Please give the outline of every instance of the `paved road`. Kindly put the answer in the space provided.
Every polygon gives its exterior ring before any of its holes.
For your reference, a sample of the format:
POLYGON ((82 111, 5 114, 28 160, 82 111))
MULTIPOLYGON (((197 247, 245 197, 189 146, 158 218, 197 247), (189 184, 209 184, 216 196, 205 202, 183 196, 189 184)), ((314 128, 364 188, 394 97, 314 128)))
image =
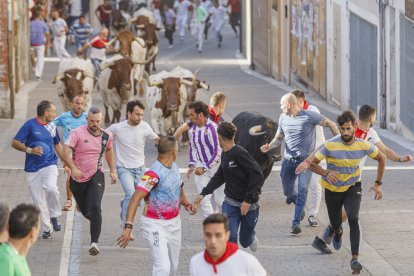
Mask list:
MULTIPOLYGON (((39 240, 28 256, 33 275, 150 275, 152 266, 149 251, 139 229, 138 219, 134 230, 136 239, 125 251, 116 247, 116 239, 121 232, 119 215, 120 211, 119 204, 123 194, 120 185, 107 185, 103 201, 103 229, 100 241, 101 254, 94 258, 87 254, 89 242, 89 223, 77 212, 64 213, 62 217, 63 231, 55 234, 51 240, 39 240)), ((369 169, 364 174, 365 186, 360 218, 363 231, 361 261, 365 267, 361 275, 411 275, 414 268, 412 261, 414 249, 414 216, 412 180, 414 176, 412 167, 403 166, 388 168, 384 180, 384 200, 373 201, 373 194, 368 193, 366 188, 375 178, 375 162, 368 162, 369 169)), ((250 71, 243 60, 236 59, 238 40, 230 30, 225 28, 223 47, 218 49, 212 33, 203 53, 197 53, 192 37, 187 36, 184 42, 177 41, 174 49, 169 51, 162 36, 158 70, 169 70, 178 65, 194 70, 201 66, 200 77, 211 85, 211 90, 199 92, 198 97, 206 102, 214 91, 223 91, 229 96, 225 118, 230 119, 242 111, 256 111, 275 119, 280 115, 279 99, 290 87, 250 71)), ((280 182, 278 163, 264 185, 261 212, 257 228, 260 245, 255 255, 272 275, 350 275, 349 263, 350 259, 348 229, 345 225, 344 248, 331 255, 322 255, 310 246, 314 236, 320 234, 327 221, 327 213, 323 202, 319 215, 320 227, 312 228, 303 223, 301 235, 294 236, 289 233, 294 207, 285 205, 280 182)), ((0 120, 0 200, 12 205, 30 201, 23 171, 24 155, 10 148, 11 139, 24 120, 35 115, 35 106, 41 99, 49 99, 57 103, 58 110, 61 111, 55 86, 50 83, 57 70, 57 62, 47 62, 42 83, 29 83, 28 91, 21 91, 18 100, 19 111, 15 120, 0 120)), ((181 214, 183 239, 178 275, 187 275, 190 256, 203 249, 200 215, 190 216, 185 211, 181 214)), ((413 154, 414 143, 386 131, 380 131, 381 138, 399 153, 413 154)), ((322 113, 333 119, 340 111, 327 105, 316 95, 308 95, 309 100, 320 108, 322 113)), ((188 148, 180 148, 178 163, 181 168, 187 167, 188 148)), ((152 144, 148 143, 146 148, 147 166, 155 160, 156 152, 152 144)), ((192 179, 186 182, 185 189, 192 199, 196 190, 192 179)), ((65 177, 62 172, 59 178, 62 204, 65 199, 64 185, 65 177)), ((97 91, 93 95, 94 105, 103 106, 97 91)), ((389 162, 389 166, 400 165, 389 162)), ((145 120, 150 121, 147 114, 145 120)))

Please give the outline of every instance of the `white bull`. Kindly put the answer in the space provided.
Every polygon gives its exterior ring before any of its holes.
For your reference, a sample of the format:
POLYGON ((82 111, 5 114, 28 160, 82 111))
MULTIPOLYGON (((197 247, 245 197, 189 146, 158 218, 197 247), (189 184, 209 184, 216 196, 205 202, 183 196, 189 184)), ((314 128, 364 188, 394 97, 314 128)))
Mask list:
POLYGON ((93 65, 89 59, 86 60, 78 57, 73 58, 68 58, 61 61, 58 68, 58 73, 53 82, 59 81, 58 96, 61 102, 64 111, 69 111, 72 99, 75 95, 83 95, 85 102, 85 111, 88 111, 92 104, 92 94, 94 83, 95 70, 93 65))

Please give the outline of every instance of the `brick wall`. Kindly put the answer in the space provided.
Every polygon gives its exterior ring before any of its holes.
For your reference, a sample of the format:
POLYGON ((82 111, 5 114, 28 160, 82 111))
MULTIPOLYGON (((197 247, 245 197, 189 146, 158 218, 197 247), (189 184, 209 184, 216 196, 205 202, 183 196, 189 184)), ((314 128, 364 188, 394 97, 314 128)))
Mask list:
POLYGON ((0 1, 0 118, 9 118, 11 113, 10 112, 10 103, 9 79, 8 71, 9 73, 8 58, 8 35, 7 30, 8 20, 7 1, 0 1))

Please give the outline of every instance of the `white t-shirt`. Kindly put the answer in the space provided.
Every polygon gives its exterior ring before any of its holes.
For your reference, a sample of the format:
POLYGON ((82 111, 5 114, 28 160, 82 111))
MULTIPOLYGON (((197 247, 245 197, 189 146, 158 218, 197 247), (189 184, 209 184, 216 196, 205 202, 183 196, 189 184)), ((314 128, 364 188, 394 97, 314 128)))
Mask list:
POLYGON ((216 265, 217 273, 218 274, 214 273, 213 265, 205 261, 204 255, 204 251, 199 253, 192 257, 190 264, 190 276, 229 276, 233 275, 242 276, 266 276, 266 271, 259 262, 256 257, 246 252, 239 249, 232 255, 226 260, 222 263, 216 265))
POLYGON ((81 16, 82 14, 82 5, 81 0, 71 0, 70 3, 70 16, 81 16))
POLYGON ((177 9, 177 16, 181 16, 188 15, 188 9, 191 5, 191 3, 187 0, 185 0, 181 2, 175 1, 174 5, 174 9, 177 9))
POLYGON ((227 12, 227 9, 222 6, 215 7, 213 6, 209 11, 210 14, 212 14, 211 18, 213 23, 214 28, 217 32, 219 30, 224 26, 225 22, 225 16, 227 12))
POLYGON ((154 132, 147 122, 143 121, 137 126, 130 126, 126 120, 119 123, 111 125, 107 130, 111 132, 113 135, 115 147, 115 151, 117 160, 117 166, 128 168, 137 168, 143 166, 145 163, 145 157, 144 153, 145 145, 145 141, 147 138, 152 139, 157 139, 158 135, 154 132))
MULTIPOLYGON (((381 140, 376 131, 371 127, 368 131, 366 136, 364 140, 369 142, 374 145, 375 145, 379 142, 381 142, 381 140)), ((359 167, 361 172, 359 179, 360 182, 362 178, 362 174, 365 163, 367 159, 367 156, 366 156, 362 159, 361 159, 359 167)))
MULTIPOLYGON (((325 138, 324 133, 323 126, 317 125, 315 127, 315 149, 321 145, 325 143, 325 138)), ((310 104, 306 110, 316 112, 319 114, 321 114, 320 113, 319 109, 315 106, 310 104)))
POLYGON ((56 19, 57 20, 52 21, 51 28, 54 36, 59 37, 57 36, 62 36, 66 35, 65 31, 65 27, 67 27, 66 21, 64 19, 60 18, 56 19))
POLYGON ((212 2, 209 0, 202 2, 199 4, 204 7, 209 14, 210 12, 210 10, 213 6, 212 2))

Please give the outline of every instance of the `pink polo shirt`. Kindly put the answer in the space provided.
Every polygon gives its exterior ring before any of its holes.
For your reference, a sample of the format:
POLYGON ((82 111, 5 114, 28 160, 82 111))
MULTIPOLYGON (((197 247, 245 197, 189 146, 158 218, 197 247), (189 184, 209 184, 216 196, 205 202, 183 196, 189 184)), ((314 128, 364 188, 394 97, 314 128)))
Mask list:
MULTIPOLYGON (((73 161, 75 165, 81 172, 81 176, 78 182, 86 182, 90 180, 96 172, 97 168, 98 159, 101 151, 101 143, 102 135, 96 137, 91 134, 88 130, 87 125, 84 125, 77 128, 71 132, 68 138, 65 143, 67 145, 73 149, 73 161)), ((108 144, 107 142, 106 150, 112 149, 112 132, 106 131, 109 135, 108 144)), ((103 164, 100 171, 104 171, 103 164)), ((103 162, 104 156, 102 159, 102 165, 103 162)))

